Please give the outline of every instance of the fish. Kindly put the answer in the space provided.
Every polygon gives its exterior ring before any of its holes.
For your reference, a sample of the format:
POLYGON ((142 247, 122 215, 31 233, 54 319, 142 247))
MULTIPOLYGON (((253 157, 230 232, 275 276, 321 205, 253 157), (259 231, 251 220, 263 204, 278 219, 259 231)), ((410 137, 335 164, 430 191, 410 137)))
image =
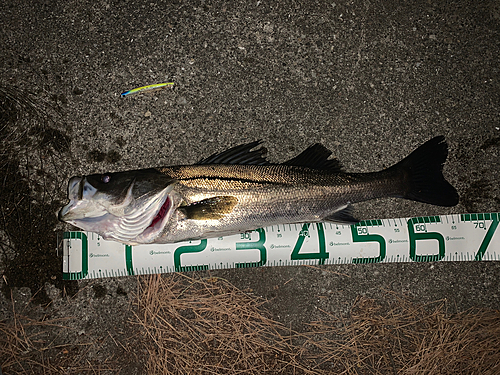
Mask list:
POLYGON ((344 171, 338 159, 330 157, 332 152, 319 143, 311 145, 297 156, 282 163, 270 163, 265 156, 267 151, 260 141, 243 144, 205 158, 193 165, 172 166, 72 177, 68 184, 68 203, 57 213, 60 220, 87 231, 96 232, 105 239, 117 241, 128 245, 175 242, 231 235, 279 224, 314 222, 329 222, 352 224, 360 221, 353 217, 353 203, 374 199, 393 197, 447 207, 455 206, 460 200, 456 190, 445 178, 442 172, 449 151, 444 136, 438 136, 427 141, 398 163, 381 171, 366 173, 349 173, 344 171))
POLYGON ((164 82, 166 83, 153 84, 136 88, 130 90, 122 93, 121 92, 120 96, 123 97, 140 93, 157 91, 160 90, 164 89, 165 87, 174 85, 174 83, 170 82, 164 82))

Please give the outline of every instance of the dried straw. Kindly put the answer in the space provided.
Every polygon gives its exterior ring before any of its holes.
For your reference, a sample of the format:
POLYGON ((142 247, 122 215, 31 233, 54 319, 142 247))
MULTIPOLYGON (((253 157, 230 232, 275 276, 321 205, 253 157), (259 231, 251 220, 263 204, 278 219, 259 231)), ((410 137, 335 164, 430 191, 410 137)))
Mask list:
MULTIPOLYGON (((478 309, 455 313, 448 312, 446 301, 438 301, 428 304, 416 304, 395 293, 387 292, 377 300, 361 297, 355 301, 348 316, 340 317, 324 312, 324 319, 309 323, 307 333, 298 333, 271 319, 265 308, 266 301, 240 290, 224 279, 191 277, 179 273, 166 276, 151 276, 139 279, 135 313, 133 322, 142 335, 139 339, 133 335, 125 342, 116 344, 116 352, 134 354, 138 361, 146 364, 143 373, 152 374, 388 374, 500 374, 500 311, 478 309)), ((10 374, 121 374, 127 371, 118 355, 110 353, 109 360, 98 362, 91 353, 98 351, 103 344, 104 337, 86 342, 75 342, 67 332, 72 324, 68 321, 49 319, 31 319, 17 311, 12 311, 11 318, 0 322, 0 363, 4 372, 10 374)))
POLYGON ((137 321, 143 328, 149 355, 147 366, 147 374, 263 374, 267 373, 304 374, 500 374, 500 315, 498 311, 472 310, 455 314, 447 313, 445 300, 426 305, 410 303, 408 299, 392 293, 386 293, 382 305, 374 300, 363 297, 356 300, 348 317, 335 317, 325 312, 325 320, 310 323, 308 332, 300 334, 269 318, 264 308, 265 301, 239 290, 227 281, 219 278, 197 279, 182 275, 171 275, 166 277, 152 276, 146 279, 139 290, 137 321))
POLYGON ((288 373, 295 368, 306 374, 315 373, 307 369, 307 363, 300 358, 301 353, 290 342, 289 330, 266 316, 262 309, 263 300, 253 297, 238 289, 225 280, 219 278, 197 279, 178 274, 166 277, 154 275, 148 278, 139 291, 137 322, 144 328, 145 340, 149 355, 147 366, 147 374, 241 374, 288 373))

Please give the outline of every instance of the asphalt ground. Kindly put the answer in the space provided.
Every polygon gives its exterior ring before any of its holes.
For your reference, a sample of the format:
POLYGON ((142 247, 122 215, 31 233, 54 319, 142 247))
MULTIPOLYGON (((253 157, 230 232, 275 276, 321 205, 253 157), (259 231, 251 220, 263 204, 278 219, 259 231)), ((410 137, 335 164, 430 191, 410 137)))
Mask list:
MULTIPOLYGON (((34 189, 28 193, 52 219, 30 232, 23 246, 14 246, 1 258, 4 297, 37 294, 41 303, 51 302, 91 320, 120 305, 136 281, 133 277, 85 282, 63 282, 53 242, 53 232, 69 228, 55 220, 55 212, 65 202, 66 184, 70 176, 190 163, 232 146, 258 139, 264 140, 270 160, 277 162, 289 159, 316 141, 331 149, 347 171, 368 172, 391 166, 432 136, 445 135, 450 148, 444 174, 460 193, 460 205, 447 208, 388 198, 355 205, 355 216, 361 219, 404 217, 457 213, 499 211, 500 151, 500 2, 380 1, 253 1, 249 2, 173 1, 105 1, 23 2, 4 0, 0 16, 0 84, 29 94, 51 120, 43 140, 52 151, 51 163, 44 163, 29 149, 19 152, 18 167, 7 173, 24 178, 29 171, 50 190, 50 204, 38 202, 42 191, 34 189), (90 309, 81 310, 82 299, 61 299, 61 290, 96 290, 96 284, 108 299, 90 309), (120 93, 139 86, 166 81, 176 85, 150 95, 120 97, 120 93), (29 237, 38 230, 51 235, 29 248, 29 237)), ((336 315, 346 313, 359 295, 383 298, 383 289, 405 294, 421 302, 445 299, 450 307, 459 311, 472 307, 500 308, 500 265, 495 262, 449 262, 326 266, 320 268, 294 267, 228 270, 213 273, 272 301, 268 304, 276 319, 297 328, 318 316, 320 309, 336 315)), ((99 300, 103 293, 91 293, 89 298, 99 300)), ((8 312, 8 302, 4 299, 1 311, 8 312)), ((3 227, 3 240, 11 233, 3 227)))

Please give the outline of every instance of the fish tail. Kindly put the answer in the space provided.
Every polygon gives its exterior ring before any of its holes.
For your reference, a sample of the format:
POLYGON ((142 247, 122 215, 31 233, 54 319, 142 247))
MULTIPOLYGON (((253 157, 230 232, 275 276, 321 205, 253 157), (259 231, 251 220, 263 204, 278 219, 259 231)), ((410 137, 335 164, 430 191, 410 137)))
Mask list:
POLYGON ((405 173, 408 179, 407 191, 400 197, 411 200, 441 206, 445 206, 450 207, 458 204, 459 196, 456 190, 444 177, 442 172, 448 153, 448 147, 446 142, 444 136, 438 136, 423 144, 404 159, 389 169, 396 169, 405 173))

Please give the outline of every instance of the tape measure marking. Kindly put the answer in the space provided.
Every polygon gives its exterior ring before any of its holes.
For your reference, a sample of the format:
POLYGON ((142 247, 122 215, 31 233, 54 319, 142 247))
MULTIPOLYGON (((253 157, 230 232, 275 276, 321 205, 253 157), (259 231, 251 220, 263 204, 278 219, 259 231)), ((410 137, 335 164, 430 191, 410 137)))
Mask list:
POLYGON ((263 266, 340 264, 353 263, 357 264, 399 262, 463 261, 500 260, 495 250, 500 246, 500 235, 495 236, 500 217, 498 213, 485 213, 420 217, 400 219, 367 220, 351 226, 331 223, 312 223, 278 225, 236 235, 175 244, 131 246, 104 240, 97 234, 89 232, 65 232, 63 238, 63 278, 72 280, 103 277, 215 269, 258 267, 263 266))
POLYGON ((87 235, 83 232, 64 232, 63 237, 63 280, 69 280, 82 279, 87 277, 88 273, 88 242, 87 235), (72 239, 80 239, 80 251, 81 255, 79 258, 77 255, 77 259, 81 259, 81 271, 77 272, 70 272, 69 265, 69 258, 73 243, 72 239))

